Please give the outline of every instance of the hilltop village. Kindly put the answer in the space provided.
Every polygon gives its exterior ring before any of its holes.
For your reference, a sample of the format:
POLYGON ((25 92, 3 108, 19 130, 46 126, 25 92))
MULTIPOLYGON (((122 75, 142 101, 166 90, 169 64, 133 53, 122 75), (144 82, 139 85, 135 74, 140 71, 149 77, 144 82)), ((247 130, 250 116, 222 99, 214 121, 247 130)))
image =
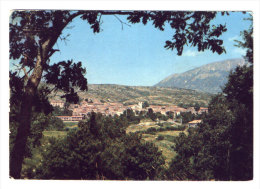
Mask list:
MULTIPOLYGON (((124 111, 128 109, 133 110, 134 113, 137 114, 140 112, 148 112, 149 109, 152 109, 154 113, 160 113, 163 115, 167 115, 168 113, 172 113, 175 118, 178 115, 182 112, 190 112, 194 114, 200 114, 204 112, 208 113, 208 108, 202 107, 197 111, 196 111, 194 107, 190 107, 186 109, 175 105, 159 106, 161 105, 143 105, 146 103, 140 102, 137 104, 129 105, 125 105, 121 103, 115 102, 100 102, 100 101, 96 99, 90 100, 84 100, 79 104, 70 104, 68 108, 68 109, 72 111, 72 116, 58 116, 61 120, 66 121, 78 121, 89 115, 89 113, 94 112, 98 112, 102 114, 107 116, 111 115, 111 116, 124 114, 123 113, 124 111)), ((64 108, 64 102, 55 100, 56 101, 50 101, 50 104, 55 107, 64 108)))

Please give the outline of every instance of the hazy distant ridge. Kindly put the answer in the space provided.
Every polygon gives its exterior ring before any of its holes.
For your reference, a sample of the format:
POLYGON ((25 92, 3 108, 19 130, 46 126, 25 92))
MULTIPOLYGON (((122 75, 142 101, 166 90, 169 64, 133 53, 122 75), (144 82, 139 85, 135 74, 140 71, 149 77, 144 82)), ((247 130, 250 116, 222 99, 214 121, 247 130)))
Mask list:
POLYGON ((230 70, 234 69, 236 66, 240 65, 244 65, 246 64, 244 60, 245 59, 230 59, 228 60, 210 63, 194 69, 178 74, 173 74, 161 81, 157 84, 154 86, 163 87, 167 87, 172 88, 176 87, 180 88, 191 89, 206 92, 212 93, 216 93, 221 91, 221 86, 224 86, 227 81, 227 77, 229 74, 230 70))

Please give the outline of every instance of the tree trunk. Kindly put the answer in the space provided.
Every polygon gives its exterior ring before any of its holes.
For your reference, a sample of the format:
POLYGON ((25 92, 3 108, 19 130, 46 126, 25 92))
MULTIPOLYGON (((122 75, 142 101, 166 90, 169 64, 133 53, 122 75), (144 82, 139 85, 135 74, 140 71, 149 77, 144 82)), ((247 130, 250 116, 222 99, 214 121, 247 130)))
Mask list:
POLYGON ((53 27, 54 34, 45 40, 41 42, 38 48, 37 61, 34 68, 32 75, 28 78, 28 82, 25 88, 25 96, 22 102, 20 111, 20 119, 21 121, 18 128, 14 146, 11 152, 10 157, 10 176, 16 179, 19 179, 21 175, 22 165, 24 158, 25 150, 28 136, 29 136, 31 124, 31 116, 33 104, 33 99, 37 92, 37 88, 40 82, 42 76, 43 70, 43 66, 49 58, 55 51, 51 53, 50 51, 60 35, 62 31, 66 26, 74 18, 83 13, 79 12, 74 14, 69 18, 67 20, 64 24, 60 25, 60 23, 55 23, 53 27))
POLYGON ((16 179, 20 179, 22 167, 22 163, 23 163, 26 146, 28 136, 29 136, 31 124, 31 117, 33 104, 33 100, 37 92, 37 88, 40 82, 42 76, 44 59, 41 58, 43 57, 39 54, 37 58, 37 62, 36 62, 34 70, 32 74, 28 80, 27 84, 25 88, 25 92, 24 97, 21 103, 20 115, 19 117, 20 121, 19 126, 17 129, 17 135, 14 144, 14 146, 11 152, 10 157, 10 176, 16 179))
POLYGON ((20 121, 14 146, 11 153, 10 162, 10 176, 16 179, 19 179, 20 177, 21 170, 25 152, 26 145, 28 136, 30 132, 31 115, 32 109, 32 103, 33 96, 31 95, 26 95, 21 105, 20 121))

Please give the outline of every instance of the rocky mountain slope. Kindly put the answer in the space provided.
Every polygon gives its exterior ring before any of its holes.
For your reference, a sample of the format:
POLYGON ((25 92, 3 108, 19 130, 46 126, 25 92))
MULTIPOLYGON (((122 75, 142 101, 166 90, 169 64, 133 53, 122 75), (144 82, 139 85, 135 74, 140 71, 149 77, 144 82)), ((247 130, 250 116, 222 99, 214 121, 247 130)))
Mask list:
POLYGON ((161 81, 157 84, 154 86, 161 87, 166 87, 171 88, 175 87, 189 89, 211 93, 217 93, 221 91, 221 87, 224 86, 227 81, 227 77, 229 74, 230 70, 234 69, 236 66, 240 65, 244 65, 246 64, 244 60, 242 59, 230 59, 228 60, 210 63, 194 69, 178 74, 173 74, 161 81))

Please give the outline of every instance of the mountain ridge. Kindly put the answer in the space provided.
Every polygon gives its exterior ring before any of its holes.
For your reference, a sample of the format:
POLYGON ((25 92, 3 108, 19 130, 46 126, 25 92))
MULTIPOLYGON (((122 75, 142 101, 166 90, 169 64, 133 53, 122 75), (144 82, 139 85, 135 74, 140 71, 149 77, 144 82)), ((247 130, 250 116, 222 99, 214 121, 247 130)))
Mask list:
POLYGON ((179 88, 190 89, 215 94, 221 91, 221 87, 224 86, 228 79, 227 78, 231 70, 235 68, 235 67, 239 65, 241 66, 246 65, 245 59, 238 58, 234 59, 229 59, 221 61, 217 61, 195 68, 192 69, 182 73, 178 73, 172 74, 159 82, 153 86, 170 88, 175 87, 179 88))

